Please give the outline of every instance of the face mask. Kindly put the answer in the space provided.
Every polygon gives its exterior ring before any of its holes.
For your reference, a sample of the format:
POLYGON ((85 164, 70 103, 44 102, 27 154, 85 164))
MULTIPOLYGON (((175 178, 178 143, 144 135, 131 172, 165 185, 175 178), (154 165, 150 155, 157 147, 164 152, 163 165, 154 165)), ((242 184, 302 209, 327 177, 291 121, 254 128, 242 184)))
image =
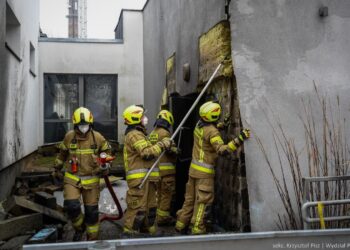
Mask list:
POLYGON ((89 131, 90 127, 89 125, 78 125, 78 128, 81 133, 84 134, 89 131))
POLYGON ((145 116, 143 116, 141 120, 141 124, 144 126, 147 126, 148 122, 148 118, 145 116))

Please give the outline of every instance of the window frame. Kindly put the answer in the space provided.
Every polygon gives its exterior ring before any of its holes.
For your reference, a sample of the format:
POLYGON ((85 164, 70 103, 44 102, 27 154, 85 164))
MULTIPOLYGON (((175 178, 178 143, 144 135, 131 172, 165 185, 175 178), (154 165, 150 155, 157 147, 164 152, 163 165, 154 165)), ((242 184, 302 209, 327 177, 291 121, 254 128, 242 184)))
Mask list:
MULTIPOLYGON (((43 76, 43 83, 45 88, 45 82, 47 78, 47 76, 54 75, 73 75, 78 77, 78 106, 80 107, 85 105, 85 99, 84 101, 85 95, 85 86, 86 82, 84 81, 84 77, 89 76, 110 76, 115 77, 115 104, 114 102, 115 108, 115 118, 113 119, 99 119, 98 122, 105 123, 114 123, 116 127, 116 131, 118 131, 118 74, 81 74, 61 73, 44 73, 43 76)), ((45 124, 48 123, 72 123, 71 119, 53 119, 45 118, 45 112, 43 112, 43 124, 44 132, 45 130, 45 124)), ((46 142, 45 139, 45 132, 44 133, 44 143, 53 143, 51 142, 46 142)), ((116 139, 118 138, 118 132, 115 136, 115 140, 116 139)), ((113 141, 114 139, 110 139, 108 140, 113 141)), ((44 100, 44 104, 45 106, 45 102, 44 100)), ((45 96, 45 91, 44 94, 45 96)))
POLYGON ((22 62, 22 59, 20 55, 22 47, 21 40, 21 24, 15 13, 8 2, 9 1, 6 1, 5 20, 5 48, 20 62, 22 62), (11 26, 11 30, 9 30, 10 25, 11 26))

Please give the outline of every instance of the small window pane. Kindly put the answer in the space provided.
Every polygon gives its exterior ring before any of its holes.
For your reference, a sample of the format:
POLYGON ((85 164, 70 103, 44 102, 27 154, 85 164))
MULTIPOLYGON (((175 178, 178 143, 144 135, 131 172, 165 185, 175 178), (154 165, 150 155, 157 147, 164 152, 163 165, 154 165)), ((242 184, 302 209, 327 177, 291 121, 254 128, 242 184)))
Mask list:
POLYGON ((116 122, 96 122, 95 120, 94 125, 94 130, 98 131, 99 132, 108 140, 117 140, 117 129, 116 122))
POLYGON ((77 107, 78 109, 78 76, 72 75, 59 75, 52 74, 48 75, 45 75, 45 111, 44 118, 47 119, 71 119, 72 114, 77 107))
POLYGON ((5 41, 6 45, 10 50, 16 57, 17 59, 21 60, 20 51, 21 53, 21 28, 20 23, 17 18, 14 12, 8 4, 7 2, 6 4, 6 28, 5 30, 6 34, 5 41))
POLYGON ((94 76, 84 76, 85 82, 85 101, 86 107, 92 111, 95 121, 102 120, 115 119, 116 109, 116 76, 109 76, 98 75, 94 76))
POLYGON ((44 140, 46 143, 62 141, 63 140, 65 135, 68 131, 73 129, 73 127, 72 123, 64 122, 45 122, 44 129, 44 140))

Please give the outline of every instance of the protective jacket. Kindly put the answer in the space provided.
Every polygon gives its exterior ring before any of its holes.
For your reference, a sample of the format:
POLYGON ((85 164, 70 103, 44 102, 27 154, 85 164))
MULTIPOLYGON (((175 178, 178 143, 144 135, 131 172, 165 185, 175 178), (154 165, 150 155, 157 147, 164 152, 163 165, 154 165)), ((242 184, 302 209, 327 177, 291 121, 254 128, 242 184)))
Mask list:
MULTIPOLYGON (((171 174, 175 174, 176 170, 175 168, 176 156, 175 154, 170 152, 166 152, 160 160, 159 164, 160 174, 162 176, 170 175, 171 174)), ((167 137, 170 138, 171 136, 170 131, 164 127, 160 127, 158 126, 150 133, 149 138, 152 144, 156 144, 157 142, 162 140, 162 139, 167 137)))
MULTIPOLYGON (((124 151, 124 164, 126 175, 126 179, 129 187, 133 187, 137 186, 141 184, 142 180, 146 175, 148 171, 152 166, 154 162, 153 158, 154 159, 158 157, 161 153, 163 149, 163 145, 160 141, 154 145, 149 141, 146 134, 144 130, 141 126, 129 126, 126 131, 125 135, 124 146, 123 153, 124 151)), ((159 180, 159 168, 155 167, 149 177, 149 180, 159 180)))
POLYGON ((194 178, 210 178, 214 177, 215 171, 214 166, 219 154, 222 154, 226 151, 233 151, 236 149, 224 144, 219 131, 213 123, 207 123, 200 120, 197 124, 194 133, 194 142, 192 156, 192 160, 190 168, 189 175, 194 178))
POLYGON ((87 185, 92 184, 92 179, 98 179, 97 177, 89 179, 84 177, 93 177, 97 175, 100 169, 97 160, 101 152, 110 153, 111 148, 109 144, 103 136, 99 132, 91 130, 84 136, 80 135, 80 134, 73 130, 67 133, 64 138, 63 142, 59 145, 60 152, 56 159, 55 166, 59 169, 65 165, 66 170, 64 182, 74 185, 81 179, 80 184, 87 185), (69 160, 72 160, 73 158, 77 159, 78 171, 73 174, 71 164, 69 164, 69 160))

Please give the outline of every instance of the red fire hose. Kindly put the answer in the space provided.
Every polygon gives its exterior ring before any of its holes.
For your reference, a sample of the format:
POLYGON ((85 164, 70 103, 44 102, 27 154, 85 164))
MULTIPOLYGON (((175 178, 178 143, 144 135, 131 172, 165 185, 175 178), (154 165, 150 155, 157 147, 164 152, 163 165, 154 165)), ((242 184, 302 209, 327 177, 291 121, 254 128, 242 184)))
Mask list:
MULTIPOLYGON (((111 221, 120 220, 123 216, 123 211, 118 199, 109 180, 108 175, 103 175, 103 177, 105 181, 105 183, 116 205, 118 210, 118 214, 117 215, 111 214, 102 214, 99 219, 100 223, 101 222, 105 220, 111 221)), ((97 160, 100 162, 101 166, 105 165, 106 163, 111 161, 114 160, 115 157, 108 157, 106 153, 101 153, 100 156, 101 157, 97 160)))
POLYGON ((114 191, 112 186, 109 181, 109 179, 107 175, 105 175, 104 178, 106 185, 116 205, 118 209, 118 213, 117 215, 107 214, 102 214, 100 217, 100 222, 104 221, 105 220, 111 221, 120 220, 123 216, 123 211, 118 199, 114 191))

